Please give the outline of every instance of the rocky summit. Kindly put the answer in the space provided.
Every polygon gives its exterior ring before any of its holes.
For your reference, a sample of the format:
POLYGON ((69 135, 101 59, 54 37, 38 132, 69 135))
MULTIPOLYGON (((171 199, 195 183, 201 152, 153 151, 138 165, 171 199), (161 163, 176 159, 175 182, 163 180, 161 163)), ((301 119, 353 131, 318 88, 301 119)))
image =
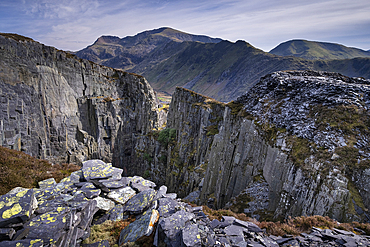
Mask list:
POLYGON ((128 245, 151 235, 147 243, 153 246, 248 246, 252 247, 265 246, 271 247, 284 246, 366 246, 370 245, 370 237, 338 229, 333 230, 313 228, 310 234, 305 233, 295 237, 288 235, 282 237, 270 236, 252 222, 242 221, 230 216, 222 216, 221 222, 216 219, 210 220, 201 207, 193 207, 176 198, 176 194, 167 194, 167 186, 162 186, 156 190, 156 184, 139 176, 131 177, 121 177, 122 170, 100 160, 90 160, 84 162, 81 170, 75 172, 58 183, 53 179, 49 179, 39 182, 39 188, 29 189, 18 187, 0 197, 0 226, 1 246, 34 246, 110 246, 108 240, 103 240, 93 243, 86 243, 90 235, 91 229, 107 221, 117 221, 134 218, 120 233, 118 241, 114 243, 120 246, 139 246, 137 245, 128 245))

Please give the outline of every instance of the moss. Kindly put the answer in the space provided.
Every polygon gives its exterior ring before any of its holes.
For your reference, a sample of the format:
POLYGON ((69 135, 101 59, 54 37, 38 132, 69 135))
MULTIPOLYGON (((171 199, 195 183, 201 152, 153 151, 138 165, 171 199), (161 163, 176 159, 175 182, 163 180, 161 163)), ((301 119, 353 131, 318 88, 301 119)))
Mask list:
POLYGON ((234 115, 238 115, 238 113, 242 110, 244 105, 241 103, 233 101, 232 101, 227 104, 225 105, 228 106, 231 110, 231 114, 234 115))
POLYGON ((173 143, 175 141, 176 137, 176 129, 168 128, 166 128, 159 132, 158 137, 158 139, 157 139, 161 144, 163 146, 166 148, 167 148, 169 143, 173 143))
POLYGON ((216 124, 208 126, 206 128, 206 135, 208 136, 215 135, 219 133, 218 125, 216 124))
POLYGON ((244 194, 240 194, 232 200, 232 205, 229 209, 234 212, 237 213, 243 213, 245 208, 247 208, 250 206, 247 204, 253 200, 249 195, 242 193, 244 194))
POLYGON ((151 163, 153 159, 152 158, 150 155, 151 154, 145 153, 143 155, 144 160, 149 161, 147 162, 151 163))
POLYGON ((369 133, 370 120, 367 113, 361 109, 357 106, 353 105, 343 106, 345 105, 339 105, 335 107, 331 108, 321 105, 317 105, 312 108, 309 115, 310 117, 315 119, 319 129, 324 131, 329 125, 332 128, 342 130, 344 134, 353 135, 355 131, 365 132, 369 133))
POLYGON ((150 176, 150 171, 149 170, 145 170, 143 174, 143 178, 148 179, 150 176))

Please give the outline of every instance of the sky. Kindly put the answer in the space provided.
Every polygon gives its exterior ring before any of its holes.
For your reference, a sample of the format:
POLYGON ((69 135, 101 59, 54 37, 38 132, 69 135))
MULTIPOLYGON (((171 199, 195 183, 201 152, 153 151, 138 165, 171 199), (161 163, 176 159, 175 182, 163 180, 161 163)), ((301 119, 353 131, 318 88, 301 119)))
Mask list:
POLYGON ((232 41, 243 40, 264 51, 268 51, 285 41, 297 39, 338 43, 351 47, 355 47, 366 50, 370 50, 370 0, 253 0, 106 0, 0 0, 0 32, 9 33, 15 33, 29 37, 44 44, 64 50, 75 51, 82 49, 91 44, 99 37, 103 35, 111 35, 121 37, 132 36, 143 31, 164 27, 169 27, 192 34, 200 34, 232 41))

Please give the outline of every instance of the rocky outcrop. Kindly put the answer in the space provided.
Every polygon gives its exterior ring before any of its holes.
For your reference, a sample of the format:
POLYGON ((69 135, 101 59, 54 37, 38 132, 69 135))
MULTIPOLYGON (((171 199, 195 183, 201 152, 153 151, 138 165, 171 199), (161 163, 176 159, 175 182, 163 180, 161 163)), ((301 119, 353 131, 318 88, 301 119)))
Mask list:
POLYGON ((352 232, 337 229, 329 230, 322 230, 318 228, 312 228, 311 234, 303 233, 299 236, 286 235, 282 237, 270 236, 252 222, 243 221, 230 216, 222 216, 220 221, 216 219, 211 220, 203 211, 203 207, 192 207, 176 198, 176 194, 166 194, 167 186, 161 186, 157 191, 155 183, 137 176, 133 177, 121 177, 123 170, 116 168, 99 160, 90 160, 84 162, 81 170, 75 172, 57 184, 53 178, 39 182, 39 188, 27 189, 19 187, 0 197, 0 246, 109 246, 113 244, 129 246, 146 238, 146 244, 152 246, 282 246, 366 246, 370 244, 370 236, 362 235, 357 235, 352 232), (122 229, 118 240, 97 239, 95 243, 91 243, 90 238, 92 229, 108 222, 123 222, 129 218, 133 220, 122 229), (129 198, 124 203, 110 197, 110 193, 116 193, 129 198), (139 190, 136 185, 141 185, 139 190))
POLYGON ((340 221, 368 221, 368 169, 368 108, 369 80, 350 78, 335 73, 315 72, 277 72, 266 76, 246 94, 234 102, 224 104, 179 87, 175 92, 168 116, 168 127, 178 130, 176 139, 168 151, 168 155, 172 155, 171 160, 161 169, 168 169, 166 176, 170 190, 184 192, 181 196, 192 192, 188 199, 200 203, 207 203, 210 207, 221 208, 227 206, 239 212, 244 212, 252 216, 277 219, 302 215, 327 215, 340 221))
POLYGON ((88 61, 79 59, 68 53, 38 43, 24 37, 1 34, 0 39, 0 88, 1 92, 0 107, 0 145, 23 151, 35 157, 51 160, 57 162, 68 162, 79 163, 90 158, 98 158, 108 161, 113 161, 116 166, 123 167, 127 164, 132 162, 135 156, 134 146, 138 139, 158 127, 157 103, 152 89, 143 77, 98 65, 88 61))

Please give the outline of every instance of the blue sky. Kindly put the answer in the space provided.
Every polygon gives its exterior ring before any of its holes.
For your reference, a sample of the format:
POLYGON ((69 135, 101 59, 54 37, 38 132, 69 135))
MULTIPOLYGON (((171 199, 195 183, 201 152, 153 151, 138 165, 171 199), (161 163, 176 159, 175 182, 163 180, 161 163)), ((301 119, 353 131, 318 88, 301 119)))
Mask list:
POLYGON ((347 46, 360 48, 366 50, 370 50, 370 0, 281 0, 277 1, 257 0, 204 0, 65 0, 0 0, 0 32, 7 32, 16 33, 30 37, 42 43, 65 50, 79 50, 91 44, 99 37, 103 35, 112 35, 121 37, 132 36, 140 32, 161 27, 170 27, 193 34, 201 34, 226 39, 231 41, 244 40, 261 49, 268 51, 280 43, 292 39, 303 39, 339 43, 347 46))

